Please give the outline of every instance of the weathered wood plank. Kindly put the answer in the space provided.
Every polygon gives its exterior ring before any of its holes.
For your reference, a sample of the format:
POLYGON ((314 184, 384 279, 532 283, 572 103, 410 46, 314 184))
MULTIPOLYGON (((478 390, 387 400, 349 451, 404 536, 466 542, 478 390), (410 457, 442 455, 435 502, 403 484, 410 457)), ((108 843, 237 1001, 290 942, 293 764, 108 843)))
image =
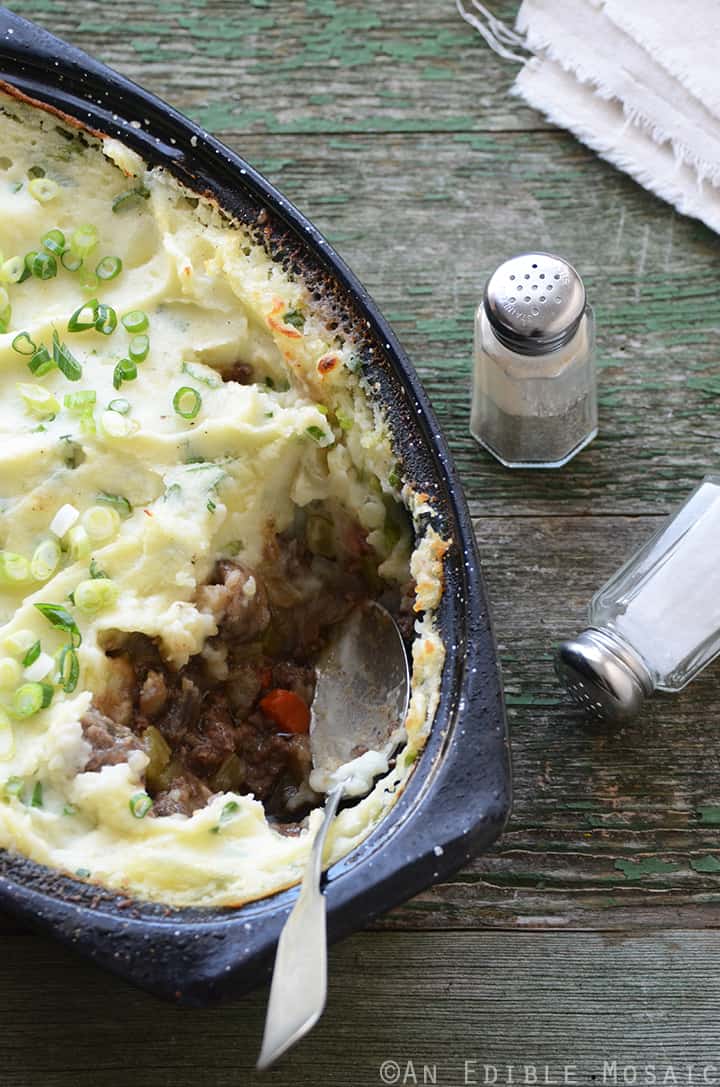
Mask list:
MULTIPOLYGON (((262 990, 239 1004, 188 1013, 160 1003, 76 961, 51 942, 16 930, 2 933, 3 975, 0 1009, 4 1025, 3 1087, 21 1087, 40 1082, 46 1087, 126 1087, 130 1083, 152 1083, 154 1087, 271 1083, 281 1087, 316 1087, 320 1084, 364 1086, 382 1084, 381 1064, 394 1061, 401 1067, 397 1083, 433 1082, 448 1087, 490 1082, 494 1073, 483 1065, 495 1066, 498 1084, 511 1082, 522 1085, 525 1065, 536 1069, 538 1083, 562 1084, 565 1065, 575 1066, 567 1083, 592 1086, 632 1082, 632 1066, 643 1084, 644 1065, 655 1065, 658 1081, 701 1084, 704 1065, 720 1065, 717 1031, 718 977, 720 973, 720 934, 674 931, 647 937, 560 934, 367 934, 356 936, 331 951, 329 1008, 316 1031, 264 1078, 252 1072, 260 1041, 266 996, 262 990), (695 1079, 687 1080, 687 1064, 695 1066, 695 1079)), ((390 1062, 384 1069, 390 1083, 397 1070, 390 1062)), ((706 1082, 715 1083, 720 1072, 715 1068, 706 1082)))
POLYGON ((720 926, 720 783, 716 721, 720 718, 719 662, 679 695, 655 697, 636 721, 619 727, 592 721, 563 699, 552 669, 551 654, 555 643, 584 626, 587 601, 618 564, 657 527, 657 518, 554 518, 479 518, 476 529, 494 611, 512 731, 515 804, 509 827, 498 845, 449 882, 436 887, 390 914, 382 923, 385 927, 509 927, 640 928, 663 925, 720 926))
MULTIPOLYGON (((142 0, 122 0, 110 8, 100 0, 11 0, 9 7, 84 48, 185 110, 211 130, 255 131, 273 134, 411 131, 457 131, 546 126, 536 113, 495 93, 511 85, 517 66, 499 59, 458 15, 452 3, 406 0, 391 4, 380 1, 346 3, 342 0, 291 0, 280 5, 261 0, 195 0, 191 6, 180 0, 162 0, 151 7, 142 0)), ((494 4, 496 12, 511 23, 518 4, 512 0, 494 4)))

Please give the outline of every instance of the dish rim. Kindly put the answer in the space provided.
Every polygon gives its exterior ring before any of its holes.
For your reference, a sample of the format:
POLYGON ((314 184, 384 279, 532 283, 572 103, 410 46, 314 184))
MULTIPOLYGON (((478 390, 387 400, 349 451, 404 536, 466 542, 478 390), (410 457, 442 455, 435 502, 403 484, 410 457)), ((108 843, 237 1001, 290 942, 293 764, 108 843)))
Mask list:
MULTIPOLYGON (((500 834, 509 814, 511 787, 507 729, 492 629, 471 521, 447 445, 413 367, 365 288, 315 227, 278 190, 240 156, 156 96, 22 17, 0 8, 0 78, 40 104, 66 114, 91 130, 121 139, 148 161, 165 166, 191 189, 207 183, 222 208, 225 176, 236 185, 231 213, 249 223, 269 211, 280 226, 275 236, 281 245, 300 245, 314 267, 319 264, 349 305, 367 322, 368 336, 378 354, 379 403, 385 408, 394 440, 401 423, 414 425, 423 449, 399 455, 413 480, 420 464, 424 469, 423 487, 433 493, 440 517, 456 537, 446 559, 446 582, 437 623, 447 651, 440 701, 425 749, 397 802, 354 850, 331 867, 327 874, 328 936, 333 941, 439 878, 445 878, 500 834), (475 735, 460 725, 477 714, 485 724, 475 735), (123 105, 136 107, 149 124, 138 128, 123 105), (451 622, 463 606, 464 627, 451 622), (390 412, 390 392, 401 401, 390 412), (472 808, 472 786, 481 786, 472 808), (89 96, 94 85, 100 104, 89 96), (448 631, 456 640, 447 645, 448 631)), ((276 938, 297 893, 295 886, 235 908, 180 908, 129 900, 95 885, 84 884, 27 860, 4 854, 0 859, 0 904, 15 914, 48 928, 102 965, 156 994, 193 1005, 247 990, 268 975, 276 938), (148 956, 149 934, 154 947, 148 956)))

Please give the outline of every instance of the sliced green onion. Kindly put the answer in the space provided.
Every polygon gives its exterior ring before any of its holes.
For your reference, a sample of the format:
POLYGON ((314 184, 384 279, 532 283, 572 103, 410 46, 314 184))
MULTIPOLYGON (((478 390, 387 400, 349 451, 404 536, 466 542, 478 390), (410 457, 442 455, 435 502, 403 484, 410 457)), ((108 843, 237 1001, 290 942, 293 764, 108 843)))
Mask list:
POLYGON ((102 414, 100 421, 100 425, 103 432, 110 438, 122 438, 127 437, 135 433, 139 428, 139 423, 128 417, 112 411, 108 410, 102 414))
POLYGON ((112 212, 117 213, 126 207, 140 200, 145 200, 149 198, 150 194, 149 190, 140 183, 132 188, 121 193, 115 196, 112 201, 112 212))
POLYGON ((41 243, 44 249, 48 252, 55 255, 61 255, 67 248, 64 234, 57 227, 47 232, 41 239, 41 243))
POLYGON ((60 410, 60 404, 48 390, 39 385, 26 385, 22 382, 17 384, 17 390, 25 402, 25 407, 39 415, 57 415, 60 410))
POLYGON ((335 413, 336 418, 339 425, 343 431, 348 431, 352 428, 354 421, 353 416, 345 412, 341 409, 337 409, 335 413))
POLYGON ((61 605, 49 603, 37 603, 33 606, 45 617, 52 627, 70 633, 71 637, 71 643, 75 648, 81 644, 82 637, 73 616, 61 605))
POLYGON ((312 426, 306 427, 306 432, 316 443, 324 443, 327 439, 327 435, 324 429, 318 426, 312 426))
POLYGON ((62 687, 65 693, 71 693, 76 689, 79 677, 79 660, 76 650, 71 646, 66 646, 60 652, 58 656, 58 672, 57 681, 62 687))
POLYGON ((185 361, 182 365, 181 370, 195 380, 211 388, 217 388, 222 384, 222 380, 217 376, 211 368, 203 365, 198 365, 185 361))
POLYGON ((41 808, 43 807, 43 788, 42 783, 38 781, 34 785, 31 798, 31 806, 41 808))
POLYGON ((152 801, 148 794, 144 792, 138 792, 131 797, 129 801, 129 808, 131 813, 136 819, 143 819, 152 807, 152 801))
POLYGON ((67 330, 73 332, 84 331, 95 327, 100 303, 96 297, 80 306, 71 316, 68 321, 67 330))
POLYGON ((99 492, 96 497, 97 502, 109 505, 117 511, 121 517, 125 518, 130 516, 132 512, 132 507, 128 499, 121 495, 99 492))
POLYGON ((60 255, 60 260, 63 267, 70 272, 75 272, 79 270, 83 263, 83 258, 76 254, 71 249, 67 249, 60 255))
POLYGON ((28 362, 28 367, 33 375, 37 377, 42 377, 51 370, 55 368, 55 362, 48 350, 43 344, 36 351, 28 362))
POLYGON ((94 415, 91 408, 79 413, 79 417, 81 433, 85 435, 94 435, 96 432, 96 428, 94 415))
POLYGON ((302 330, 305 323, 305 317, 298 309, 293 309, 285 312, 282 318, 284 324, 293 326, 298 330, 302 330))
POLYGON ((8 796, 20 796, 24 787, 24 780, 16 776, 11 776, 5 784, 5 791, 8 796))
POLYGON ((22 678, 22 668, 20 663, 16 660, 10 657, 2 657, 0 660, 0 689, 5 690, 17 687, 22 678))
POLYGON ((15 336, 12 342, 12 348, 18 353, 22 355, 31 356, 35 354, 37 350, 37 346, 26 331, 22 331, 15 336))
POLYGON ((57 194, 59 190, 57 183, 50 179, 45 177, 35 177, 29 182, 28 189, 33 198, 40 203, 46 203, 53 199, 57 194))
POLYGON ((44 685, 38 682, 24 683, 15 691, 11 705, 11 710, 14 716, 21 719, 31 717, 44 707, 45 698, 44 685))
POLYGON ((117 318, 116 311, 110 306, 100 303, 97 308, 97 314, 94 328, 103 335, 109 335, 114 331, 117 326, 117 318))
POLYGON ((172 403, 174 411, 180 416, 185 419, 191 420, 197 417, 201 407, 202 401, 201 397, 198 391, 190 387, 184 386, 178 389, 174 395, 172 403))
POLYGON ((146 331, 149 325, 149 320, 147 315, 144 311, 137 309, 128 312, 121 317, 122 325, 132 334, 140 333, 146 331))
POLYGON ((116 603, 119 592, 117 585, 108 578, 91 578, 80 583, 74 591, 75 604, 80 612, 87 616, 92 616, 116 603))
POLYGON ((95 390, 83 390, 73 393, 67 393, 64 397, 64 405, 66 409, 83 413, 96 404, 96 394, 95 390))
POLYGON ((56 537, 61 538, 68 532, 77 521, 79 517, 79 511, 72 504, 66 503, 57 510, 50 523, 49 529, 56 537))
POLYGON ((21 585, 29 580, 30 574, 30 564, 22 554, 17 554, 13 551, 0 551, 0 585, 21 585))
POLYGON ((76 381, 80 379, 82 375, 82 368, 80 364, 66 345, 60 341, 57 332, 53 330, 53 358, 58 367, 67 379, 71 381, 76 381))
POLYGON ((3 262, 0 268, 0 279, 4 282, 18 283, 22 279, 25 268, 23 257, 16 255, 3 262))
POLYGON ((57 262, 52 254, 44 252, 37 252, 34 256, 31 263, 30 270, 33 276, 42 280, 47 280, 57 275, 57 262))
POLYGON ((23 259, 23 270, 19 280, 16 282, 22 283, 32 275, 32 263, 38 252, 33 250, 26 253, 23 259))
POLYGON ((95 505, 86 510, 82 517, 82 524, 90 540, 94 543, 102 543, 114 537, 118 532, 120 525, 120 516, 116 509, 106 505, 95 505))
POLYGON ((89 293, 92 293, 96 291, 100 285, 100 281, 96 274, 86 267, 85 267, 80 271, 79 278, 83 289, 89 293))
POLYGON ((30 566, 31 574, 34 580, 41 581, 46 581, 56 572, 61 560, 61 550, 57 540, 47 538, 40 542, 33 553, 30 566))
POLYGON ((38 682, 43 681, 48 674, 53 668, 55 663, 53 659, 48 653, 41 652, 36 660, 29 666, 25 670, 25 680, 31 682, 38 682))
POLYGON ((27 408, 40 416, 54 416, 60 409, 60 405, 56 398, 47 390, 41 386, 32 384, 18 383, 17 388, 27 408))
POLYGON ((41 653, 42 649, 40 640, 37 640, 27 651, 22 661, 22 665, 26 668, 29 667, 37 660, 41 653))
POLYGON ((61 813, 65 816, 73 816, 77 814, 78 809, 74 805, 65 803, 63 807, 63 812, 61 813))
POLYGON ((29 178, 41 178, 45 177, 46 172, 44 168, 38 165, 33 165, 28 169, 27 173, 29 178))
POLYGON ((4 710, 0 709, 0 761, 9 761, 13 756, 15 752, 15 743, 12 725, 9 716, 4 710))
POLYGON ((128 356, 132 362, 139 363, 145 360, 149 352, 150 343, 147 335, 141 334, 133 337, 130 342, 128 348, 128 356))
POLYGON ((121 415, 128 415, 131 409, 131 406, 128 400, 124 398, 116 398, 108 403, 108 410, 113 411, 121 415))
POLYGON ((85 558, 89 553, 91 549, 91 545, 90 540, 84 527, 80 525, 75 525, 68 534, 67 539, 69 546, 71 558, 75 561, 85 558))
POLYGON ((117 364, 113 373, 113 385, 116 390, 119 390, 123 383, 127 381, 131 381, 137 379, 137 369, 136 364, 129 359, 121 359, 117 364))
POLYGON ((84 224, 74 231, 71 240, 71 249, 80 256, 84 258, 94 249, 98 242, 98 232, 96 227, 91 224, 84 224))
POLYGON ((122 262, 120 258, 116 256, 106 256, 96 265, 95 273, 100 280, 107 281, 116 278, 122 270, 122 262))
POLYGON ((109 576, 101 570, 97 564, 96 559, 92 556, 89 568, 90 578, 106 578, 109 576))

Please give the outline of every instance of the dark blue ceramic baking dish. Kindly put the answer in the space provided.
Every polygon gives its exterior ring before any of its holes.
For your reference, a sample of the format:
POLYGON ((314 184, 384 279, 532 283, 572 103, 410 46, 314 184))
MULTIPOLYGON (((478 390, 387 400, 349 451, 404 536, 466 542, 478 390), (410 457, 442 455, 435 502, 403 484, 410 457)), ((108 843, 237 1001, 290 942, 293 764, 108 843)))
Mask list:
MULTIPOLYGON (((150 162, 165 165, 193 190, 210 193, 226 211, 259 230, 277 257, 293 266, 336 311, 364 334, 366 371, 377 382, 406 478, 431 496, 435 528, 452 542, 445 561, 446 585, 439 620, 447 654, 438 713, 426 748, 405 791, 391 812, 358 849, 330 869, 327 879, 329 937, 334 941, 455 870, 498 837, 509 812, 511 787, 506 724, 490 618, 470 519, 447 447, 416 373, 366 291, 318 232, 290 203, 246 162, 166 104, 73 47, 10 12, 0 9, 0 78, 13 89, 93 130, 121 138, 150 162)), ((70 879, 21 858, 0 853, 0 907, 52 933, 100 965, 155 994, 193 1006, 242 993, 269 976, 277 937, 297 892, 292 889, 234 910, 180 910, 131 901, 70 879)))

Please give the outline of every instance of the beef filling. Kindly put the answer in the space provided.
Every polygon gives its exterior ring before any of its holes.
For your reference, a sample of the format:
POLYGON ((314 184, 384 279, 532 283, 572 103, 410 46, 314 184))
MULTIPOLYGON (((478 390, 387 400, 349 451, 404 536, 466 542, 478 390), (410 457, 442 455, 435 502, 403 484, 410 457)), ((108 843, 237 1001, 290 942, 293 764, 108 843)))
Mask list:
MULTIPOLYGON (((109 682, 82 719, 83 732, 92 749, 85 769, 93 771, 126 760, 131 750, 142 749, 150 756, 144 779, 156 815, 188 814, 205 805, 212 794, 226 790, 255 796, 278 823, 296 822, 321 800, 308 786, 312 766, 308 730, 316 678, 312 660, 334 625, 371 594, 360 563, 339 563, 311 553, 294 539, 278 544, 263 577, 234 560, 220 559, 210 582, 197 591, 198 606, 213 613, 219 632, 186 667, 176 671, 164 661, 155 642, 142 634, 124 635, 106 650, 109 660, 109 682)), ((403 599, 398 595, 395 612, 403 610, 403 599)))

